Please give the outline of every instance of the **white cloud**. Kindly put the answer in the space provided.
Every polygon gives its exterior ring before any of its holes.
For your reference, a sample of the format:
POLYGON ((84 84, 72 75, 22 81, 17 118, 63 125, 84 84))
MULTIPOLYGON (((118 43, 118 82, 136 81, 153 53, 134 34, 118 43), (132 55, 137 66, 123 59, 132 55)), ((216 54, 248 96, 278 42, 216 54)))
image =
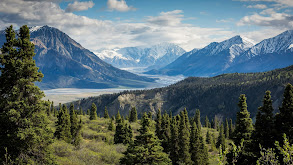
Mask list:
POLYGON ((161 12, 159 16, 153 17, 154 16, 149 16, 147 20, 148 23, 157 25, 162 26, 176 26, 180 24, 181 24, 182 18, 183 20, 184 15, 182 15, 183 11, 181 10, 176 10, 172 11, 166 12, 161 12))
POLYGON ((94 5, 95 4, 91 1, 85 2, 74 1, 74 3, 72 3, 68 4, 67 8, 64 10, 67 12, 81 11, 88 10, 88 9, 93 7, 94 5))
POLYGON ((263 9, 267 8, 267 6, 263 4, 257 4, 255 5, 248 5, 247 8, 252 8, 259 9, 263 9))
POLYGON ((116 10, 121 12, 134 11, 137 9, 131 6, 128 6, 125 1, 126 0, 108 0, 107 3, 108 9, 111 11, 116 10))
POLYGON ((292 15, 285 13, 279 13, 275 11, 272 9, 266 9, 259 13, 255 13, 252 15, 246 16, 241 19, 237 24, 238 26, 251 25, 263 26, 272 27, 284 28, 291 29, 293 28, 293 15, 292 15))

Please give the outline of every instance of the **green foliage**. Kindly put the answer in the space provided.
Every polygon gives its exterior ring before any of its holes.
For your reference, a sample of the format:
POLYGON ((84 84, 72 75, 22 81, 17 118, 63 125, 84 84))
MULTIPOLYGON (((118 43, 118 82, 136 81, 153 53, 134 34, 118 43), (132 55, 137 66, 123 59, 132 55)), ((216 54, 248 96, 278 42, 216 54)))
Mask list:
POLYGON ((71 143, 72 139, 71 131, 71 127, 70 116, 68 111, 66 105, 63 105, 62 109, 60 110, 58 115, 57 117, 58 119, 56 123, 56 130, 54 134, 54 136, 58 139, 63 140, 68 143, 71 143))
POLYGON ((228 120, 226 117, 224 129, 225 138, 229 138, 229 125, 228 120))
POLYGON ((110 118, 108 112, 107 107, 105 105, 104 118, 106 118, 106 119, 110 118))
POLYGON ((137 111, 135 107, 132 107, 130 111, 129 118, 129 122, 136 122, 137 120, 137 111))
POLYGON ((239 101, 238 105, 240 109, 240 110, 237 114, 236 127, 234 133, 234 143, 235 141, 236 145, 239 145, 241 141, 242 138, 243 140, 244 138, 245 142, 250 140, 252 131, 253 131, 252 119, 250 118, 250 114, 247 109, 246 97, 243 93, 241 96, 240 94, 239 101))
POLYGON ((266 165, 264 164, 271 165, 278 165, 280 164, 278 160, 278 157, 272 148, 267 149, 263 148, 262 147, 260 144, 260 155, 262 155, 258 158, 257 163, 257 165, 266 165))
POLYGON ((210 123, 208 117, 206 115, 205 120, 205 127, 210 128, 210 123))
POLYGON ((195 165, 204 165, 208 164, 208 152, 203 139, 201 135, 200 131, 195 123, 194 121, 191 129, 190 142, 190 147, 191 159, 195 165))
POLYGON ((293 101, 293 86, 290 84, 288 84, 285 89, 283 96, 283 100, 282 105, 279 109, 280 111, 280 113, 276 115, 276 128, 278 131, 279 139, 281 139, 281 137, 284 133, 289 137, 291 144, 293 141, 293 101))
POLYGON ((274 143, 276 144, 275 145, 279 151, 283 158, 282 163, 286 164, 287 165, 292 165, 293 163, 293 144, 290 144, 288 139, 286 138, 286 134, 283 134, 283 146, 281 147, 278 141, 274 143))
POLYGON ((162 140, 162 147, 164 148, 164 152, 169 153, 170 149, 170 143, 171 135, 170 120, 169 115, 165 112, 163 115, 161 126, 161 133, 160 133, 162 137, 163 138, 159 140, 162 140))
POLYGON ((260 153, 259 149, 263 149, 258 147, 260 145, 266 149, 268 148, 272 148, 275 140, 275 134, 274 127, 275 129, 274 120, 274 116, 273 112, 274 110, 272 104, 271 96, 271 92, 267 90, 263 100, 263 105, 257 109, 259 109, 259 110, 256 117, 255 128, 253 132, 253 149, 257 156, 260 157, 259 153, 260 153))
POLYGON ((179 151, 180 153, 179 139, 178 124, 176 119, 177 118, 173 117, 171 127, 171 132, 170 149, 170 159, 172 160, 172 164, 175 165, 179 163, 179 151))
POLYGON ((30 41, 29 28, 25 25, 20 28, 18 38, 15 38, 16 34, 12 25, 5 30, 6 43, 1 47, 0 62, 0 83, 0 136, 0 161, 4 160, 5 152, 4 148, 6 148, 12 161, 17 164, 54 164, 54 159, 48 146, 53 142, 52 138, 53 134, 52 130, 48 128, 48 120, 46 112, 49 108, 47 103, 41 100, 44 94, 34 83, 42 80, 43 74, 38 69, 33 58, 34 54, 34 45, 30 41))
POLYGON ((190 149, 189 143, 190 141, 190 137, 189 130, 186 125, 186 117, 184 111, 181 111, 180 113, 180 117, 179 134, 179 145, 180 149, 179 150, 179 161, 182 163, 189 164, 191 163, 191 159, 189 151, 190 149))
POLYGON ((90 120, 97 120, 97 108, 95 104, 96 103, 92 103, 92 105, 90 111, 90 120))
POLYGON ((160 139, 162 139, 161 130, 162 120, 161 111, 159 108, 156 114, 156 121, 155 119, 156 123, 156 130, 155 133, 156 131, 156 136, 160 139))
POLYGON ((115 129, 114 122, 113 124, 113 119, 111 117, 110 122, 108 128, 109 131, 114 131, 115 129))
POLYGON ((198 109, 196 109, 195 117, 195 121, 197 126, 200 132, 201 129, 201 125, 200 116, 200 110, 198 109))
POLYGON ((240 145, 238 146, 233 143, 234 142, 230 143, 230 147, 229 151, 226 155, 228 164, 234 165, 242 163, 238 160, 241 160, 241 158, 243 154, 244 147, 243 142, 244 144, 244 139, 241 139, 240 145))
POLYGON ((226 147, 226 143, 224 131, 223 124, 221 124, 220 130, 218 138, 216 145, 216 146, 218 149, 221 145, 222 149, 224 149, 225 151, 226 147))
POLYGON ((147 115, 148 114, 144 113, 141 123, 142 127, 138 130, 140 133, 140 135, 136 137, 136 140, 128 146, 127 151, 123 153, 125 156, 121 159, 120 163, 123 164, 131 165, 138 164, 170 164, 170 159, 169 159, 167 154, 163 152, 163 148, 160 146, 160 142, 159 140, 150 129, 150 120, 147 115))

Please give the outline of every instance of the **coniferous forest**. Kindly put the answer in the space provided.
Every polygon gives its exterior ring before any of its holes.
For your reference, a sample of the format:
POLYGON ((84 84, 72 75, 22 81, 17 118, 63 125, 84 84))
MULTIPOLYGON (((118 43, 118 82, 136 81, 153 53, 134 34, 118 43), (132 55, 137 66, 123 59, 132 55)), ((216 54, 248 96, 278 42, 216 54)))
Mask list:
POLYGON ((40 81, 44 75, 37 68, 33 59, 34 53, 34 46, 30 41, 29 28, 25 25, 16 33, 11 25, 5 30, 6 42, 1 48, 0 63, 1 68, 0 83, 0 163, 5 164, 117 164, 171 164, 175 165, 188 164, 200 165, 215 164, 241 164, 245 165, 252 164, 293 164, 293 86, 288 82, 283 92, 281 107, 274 109, 270 90, 263 93, 254 93, 262 98, 261 106, 257 109, 255 122, 253 123, 248 107, 246 94, 240 94, 237 102, 232 103, 239 107, 234 119, 205 116, 201 117, 201 113, 198 108, 191 116, 186 108, 176 114, 158 109, 154 112, 145 112, 139 117, 137 107, 132 107, 127 115, 121 115, 119 111, 114 115, 110 115, 106 106, 103 110, 99 110, 94 102, 88 110, 81 107, 75 107, 73 103, 56 106, 53 102, 42 100, 44 94, 34 83, 40 81), (99 111, 104 111, 102 116, 96 113, 99 111))

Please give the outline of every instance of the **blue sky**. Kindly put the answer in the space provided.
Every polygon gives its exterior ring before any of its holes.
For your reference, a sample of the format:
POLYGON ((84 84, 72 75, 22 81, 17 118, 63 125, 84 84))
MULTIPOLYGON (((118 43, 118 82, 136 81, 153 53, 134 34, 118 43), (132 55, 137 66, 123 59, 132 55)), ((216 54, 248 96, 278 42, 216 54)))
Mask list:
POLYGON ((55 27, 63 31, 83 45, 84 47, 94 51, 105 48, 109 48, 133 46, 150 45, 165 42, 171 42, 179 45, 185 49, 190 50, 194 48, 201 48, 214 41, 221 41, 237 35, 242 35, 257 42, 269 37, 272 37, 288 29, 293 29, 293 0, 91 0, 63 0, 1 0, 0 5, 0 30, 12 24, 17 28, 24 24, 31 26, 40 26, 47 25, 55 27))

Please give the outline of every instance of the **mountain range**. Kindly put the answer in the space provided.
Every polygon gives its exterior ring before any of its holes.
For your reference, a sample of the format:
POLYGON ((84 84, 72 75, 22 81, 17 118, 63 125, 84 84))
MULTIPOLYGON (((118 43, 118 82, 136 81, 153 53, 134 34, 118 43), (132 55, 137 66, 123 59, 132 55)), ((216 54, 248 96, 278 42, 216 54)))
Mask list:
POLYGON ((173 62, 166 66, 157 70, 152 70, 145 73, 150 74, 182 75, 187 76, 199 76, 206 77, 215 76, 224 73, 237 73, 260 72, 286 67, 293 64, 293 30, 288 30, 272 38, 266 39, 255 45, 251 40, 241 36, 236 36, 222 42, 214 42, 203 48, 195 51, 193 50, 184 54, 173 62))
POLYGON ((177 45, 170 43, 163 43, 155 45, 148 47, 144 47, 140 46, 136 47, 127 47, 119 49, 120 48, 112 49, 105 49, 94 53, 103 60, 112 65, 119 68, 136 67, 144 67, 148 68, 145 70, 157 69, 161 68, 169 64, 185 53, 185 50, 180 47, 177 45))
MULTIPOLYGON (((31 27, 30 30, 31 41, 35 44, 35 58, 36 64, 44 75, 44 77, 41 83, 36 84, 43 89, 56 88, 100 88, 125 87, 144 87, 155 80, 153 79, 140 76, 117 68, 103 61, 92 52, 83 47, 63 32, 55 28, 47 26, 42 26, 38 27, 31 27)), ((6 42, 3 30, 0 34, 0 45, 6 42)))

